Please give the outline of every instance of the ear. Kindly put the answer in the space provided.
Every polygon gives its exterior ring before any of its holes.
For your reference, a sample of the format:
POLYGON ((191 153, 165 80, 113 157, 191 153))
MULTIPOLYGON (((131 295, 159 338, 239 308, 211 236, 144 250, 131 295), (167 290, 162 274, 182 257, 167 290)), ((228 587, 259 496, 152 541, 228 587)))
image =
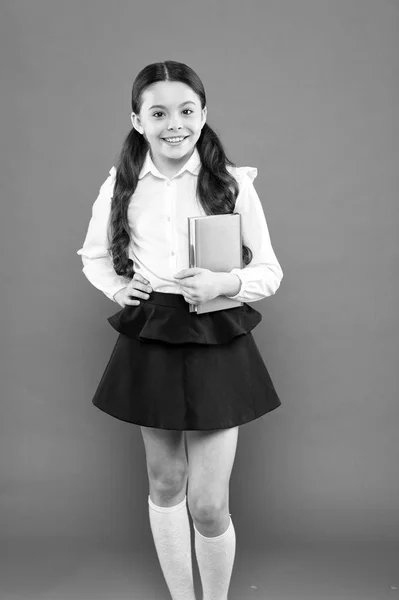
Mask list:
POLYGON ((133 112, 131 114, 131 121, 134 128, 141 134, 143 134, 143 130, 144 131, 142 126, 141 121, 138 115, 133 112))
POLYGON ((202 123, 201 128, 202 128, 206 121, 207 117, 207 107, 205 106, 202 111, 202 123))

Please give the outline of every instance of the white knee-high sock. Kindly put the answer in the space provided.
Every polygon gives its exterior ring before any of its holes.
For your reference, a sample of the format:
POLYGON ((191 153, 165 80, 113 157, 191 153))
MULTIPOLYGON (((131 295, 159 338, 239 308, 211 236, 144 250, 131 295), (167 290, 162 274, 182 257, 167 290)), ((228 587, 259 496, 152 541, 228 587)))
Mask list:
POLYGON ((148 495, 150 524, 158 557, 163 574, 173 600, 196 600, 193 581, 191 547, 191 534, 187 508, 187 500, 186 495, 182 502, 174 506, 166 507, 155 505, 148 495))
POLYGON ((205 537, 198 531, 194 522, 195 540, 195 549, 203 590, 203 600, 227 600, 227 596, 234 562, 236 545, 236 539, 234 526, 230 516, 230 522, 226 531, 220 535, 215 537, 205 537))

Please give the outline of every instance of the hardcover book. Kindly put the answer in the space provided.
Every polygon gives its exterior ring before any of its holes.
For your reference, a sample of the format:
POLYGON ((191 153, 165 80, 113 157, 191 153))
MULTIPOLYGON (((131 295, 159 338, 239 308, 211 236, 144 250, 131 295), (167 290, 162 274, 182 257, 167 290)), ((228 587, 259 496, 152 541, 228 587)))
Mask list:
MULTIPOLYGON (((237 212, 228 214, 188 217, 189 259, 189 267, 196 267, 208 269, 215 272, 229 272, 234 268, 243 268, 242 249, 241 215, 237 212)), ((189 311, 198 314, 242 306, 244 302, 228 298, 224 294, 198 305, 189 303, 189 311)))

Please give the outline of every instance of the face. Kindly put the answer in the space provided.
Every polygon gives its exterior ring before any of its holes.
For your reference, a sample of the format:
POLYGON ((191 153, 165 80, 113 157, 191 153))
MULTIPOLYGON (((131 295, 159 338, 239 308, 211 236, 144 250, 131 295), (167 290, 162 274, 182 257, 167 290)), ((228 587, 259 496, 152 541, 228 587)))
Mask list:
POLYGON ((206 120, 207 108, 201 109, 200 97, 187 85, 181 82, 162 81, 157 82, 146 88, 142 96, 142 106, 139 114, 131 113, 132 125, 142 134, 150 145, 152 157, 155 165, 159 168, 163 166, 172 168, 183 164, 192 153, 200 136, 202 128, 206 120), (166 141, 176 139, 178 141, 166 141))

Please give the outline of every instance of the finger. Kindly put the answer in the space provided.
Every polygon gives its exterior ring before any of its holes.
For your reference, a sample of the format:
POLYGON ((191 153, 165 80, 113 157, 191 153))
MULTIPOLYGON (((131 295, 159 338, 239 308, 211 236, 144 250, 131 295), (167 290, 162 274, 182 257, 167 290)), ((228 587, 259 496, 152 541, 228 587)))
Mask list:
POLYGON ((196 275, 200 273, 204 270, 203 268, 195 267, 190 267, 192 268, 182 269, 182 270, 178 272, 179 276, 184 278, 187 277, 191 277, 196 275))
POLYGON ((130 297, 136 297, 144 299, 148 299, 150 294, 145 291, 142 291, 138 289, 134 289, 134 288, 127 292, 127 295, 130 297))
POLYGON ((152 287, 148 285, 141 282, 137 280, 138 281, 132 281, 127 287, 127 289, 129 293, 134 290, 140 290, 149 292, 151 288, 152 287))
POLYGON ((185 289, 190 290, 191 290, 194 288, 194 284, 189 282, 189 281, 190 280, 186 279, 181 282, 180 283, 179 285, 185 289))
POLYGON ((149 281, 142 276, 142 275, 138 273, 134 273, 133 280, 138 281, 145 284, 149 284, 149 281))
POLYGON ((129 304, 129 306, 138 306, 136 305, 140 304, 140 300, 136 300, 133 298, 126 298, 125 303, 125 304, 129 304))
POLYGON ((189 294, 187 294, 183 293, 184 299, 185 297, 186 302, 191 303, 193 303, 194 305, 195 301, 194 298, 189 294))
POLYGON ((196 288, 196 284, 197 285, 194 281, 193 278, 186 278, 184 279, 179 281, 178 285, 181 286, 182 289, 187 291, 189 293, 196 288))

